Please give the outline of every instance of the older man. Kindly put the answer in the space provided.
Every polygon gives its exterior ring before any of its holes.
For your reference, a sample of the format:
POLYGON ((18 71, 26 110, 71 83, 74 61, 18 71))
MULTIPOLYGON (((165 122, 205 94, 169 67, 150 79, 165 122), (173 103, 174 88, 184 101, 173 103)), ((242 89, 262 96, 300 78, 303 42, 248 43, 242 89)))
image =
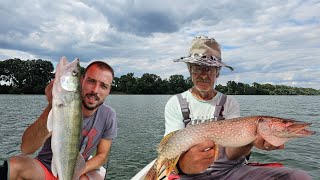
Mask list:
MULTIPOLYGON (((217 41, 213 38, 202 36, 194 38, 188 57, 184 57, 174 60, 176 62, 185 62, 192 78, 193 86, 191 89, 170 98, 167 103, 165 109, 165 135, 173 131, 181 129, 191 124, 201 123, 207 121, 214 121, 234 118, 240 116, 239 106, 236 100, 232 97, 223 94, 214 89, 215 83, 220 74, 220 69, 225 66, 233 71, 233 68, 223 63, 221 57, 221 50, 217 41)), ((259 136, 253 143, 243 147, 233 148, 226 148, 220 147, 219 150, 218 160, 213 164, 215 151, 214 148, 215 144, 211 141, 206 141, 192 147, 181 156, 177 164, 177 169, 181 179, 255 179, 259 180, 266 179, 312 179, 309 175, 302 171, 285 168, 254 166, 245 165, 245 156, 249 155, 253 146, 263 150, 268 150, 281 149, 285 146, 275 147, 259 136)))

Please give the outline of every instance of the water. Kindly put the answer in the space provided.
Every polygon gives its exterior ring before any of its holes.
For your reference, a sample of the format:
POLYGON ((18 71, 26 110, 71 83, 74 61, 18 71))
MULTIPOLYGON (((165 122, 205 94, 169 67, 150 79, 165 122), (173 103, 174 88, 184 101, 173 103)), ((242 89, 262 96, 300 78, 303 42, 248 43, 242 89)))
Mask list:
MULTIPOLYGON (((164 133, 164 106, 171 95, 110 95, 106 102, 116 110, 118 122, 118 136, 114 141, 110 156, 107 178, 117 180, 130 179, 147 164, 156 157, 156 153, 155 149, 157 144, 161 139, 164 133)), ((7 158, 20 153, 20 145, 22 133, 40 114, 46 105, 46 100, 44 95, 0 95, 0 164, 7 158)), ((310 129, 320 131, 320 107, 319 109, 320 96, 233 96, 239 101, 241 109, 241 115, 271 115, 297 119, 314 123, 310 129)), ((268 162, 281 162, 288 167, 302 169, 306 171, 315 179, 320 178, 320 148, 319 135, 315 135, 307 138, 291 141, 286 144, 285 150, 279 150, 270 152, 254 149, 254 153, 251 157, 251 161, 268 162)))

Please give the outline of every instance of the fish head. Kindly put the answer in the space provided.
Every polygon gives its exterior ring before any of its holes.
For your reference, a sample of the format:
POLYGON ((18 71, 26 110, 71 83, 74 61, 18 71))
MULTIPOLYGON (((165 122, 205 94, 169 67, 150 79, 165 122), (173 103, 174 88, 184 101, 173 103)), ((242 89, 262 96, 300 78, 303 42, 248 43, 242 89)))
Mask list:
POLYGON ((80 70, 79 59, 77 58, 73 61, 70 63, 68 63, 67 59, 64 57, 63 56, 60 60, 59 64, 57 66, 55 78, 58 79, 58 83, 60 84, 61 89, 59 89, 60 92, 64 90, 64 91, 75 92, 79 92, 80 90, 80 70))
POLYGON ((289 140, 293 138, 305 137, 314 134, 316 132, 305 129, 306 128, 311 125, 311 123, 298 121, 290 119, 279 118, 275 117, 261 117, 258 122, 258 126, 257 131, 266 141, 275 146, 278 146, 282 145, 289 140))

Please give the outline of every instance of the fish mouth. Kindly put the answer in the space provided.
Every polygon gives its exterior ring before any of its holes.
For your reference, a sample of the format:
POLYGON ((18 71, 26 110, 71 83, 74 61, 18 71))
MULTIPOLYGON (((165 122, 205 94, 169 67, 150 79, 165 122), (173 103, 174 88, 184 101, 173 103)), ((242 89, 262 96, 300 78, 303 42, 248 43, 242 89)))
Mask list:
POLYGON ((312 123, 296 121, 297 122, 295 122, 287 127, 286 130, 287 128, 287 133, 290 134, 291 138, 292 136, 297 137, 303 137, 311 135, 316 133, 317 132, 313 131, 310 130, 304 128, 306 128, 312 124, 312 123))

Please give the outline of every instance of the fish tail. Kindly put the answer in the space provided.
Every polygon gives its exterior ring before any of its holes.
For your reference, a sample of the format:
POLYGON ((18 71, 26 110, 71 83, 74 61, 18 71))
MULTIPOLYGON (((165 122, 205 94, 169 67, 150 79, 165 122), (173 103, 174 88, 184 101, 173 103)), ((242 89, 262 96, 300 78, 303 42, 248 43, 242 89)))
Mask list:
POLYGON ((144 180, 156 180, 157 178, 156 161, 155 164, 151 167, 147 173, 144 178, 144 180))
POLYGON ((178 161, 180 157, 180 155, 175 158, 173 158, 168 161, 167 160, 166 167, 166 176, 169 177, 169 175, 172 171, 173 170, 174 170, 178 161))

